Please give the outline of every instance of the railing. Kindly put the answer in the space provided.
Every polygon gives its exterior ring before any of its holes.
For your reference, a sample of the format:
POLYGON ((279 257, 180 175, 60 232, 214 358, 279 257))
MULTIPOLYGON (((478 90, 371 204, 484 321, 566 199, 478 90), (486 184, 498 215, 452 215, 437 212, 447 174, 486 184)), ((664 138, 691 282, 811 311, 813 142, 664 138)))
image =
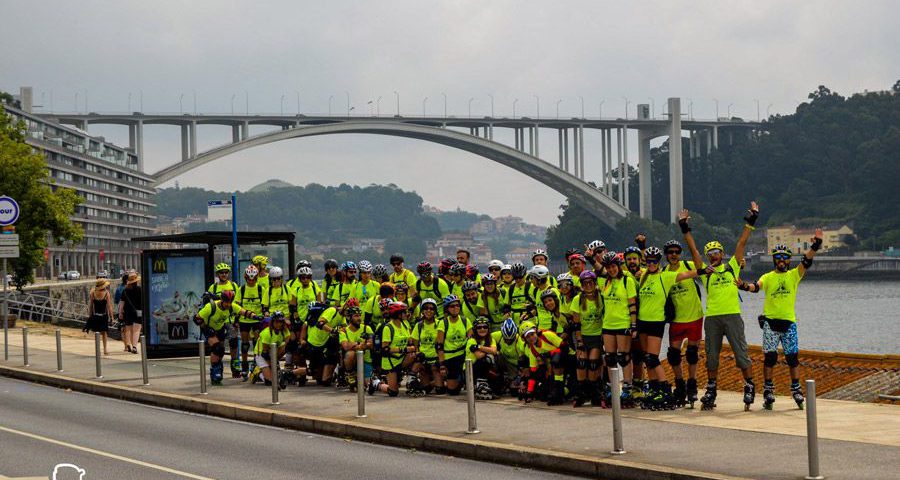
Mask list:
POLYGON ((14 313, 19 318, 25 320, 57 324, 63 323, 81 326, 85 324, 88 311, 87 305, 81 303, 28 292, 10 292, 8 299, 10 313, 14 313))

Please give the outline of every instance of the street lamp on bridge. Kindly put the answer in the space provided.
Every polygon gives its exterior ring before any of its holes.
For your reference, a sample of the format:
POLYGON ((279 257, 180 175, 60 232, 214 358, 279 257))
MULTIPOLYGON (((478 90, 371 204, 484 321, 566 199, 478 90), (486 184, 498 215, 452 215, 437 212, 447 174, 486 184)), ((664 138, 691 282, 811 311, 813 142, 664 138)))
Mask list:
POLYGON ((299 91, 295 91, 296 95, 297 113, 298 117, 299 116, 301 112, 300 105, 300 93, 299 91))
POLYGON ((603 105, 605 102, 605 100, 601 100, 599 104, 599 117, 602 121, 602 113, 603 105))
POLYGON ((690 98, 688 98, 689 104, 689 119, 692 120, 693 120, 693 109, 692 111, 693 105, 693 100, 690 98))
POLYGON ((471 118, 472 116, 471 111, 471 107, 473 100, 474 102, 474 97, 470 97, 469 101, 468 102, 468 117, 471 118))
POLYGON ((246 89, 245 91, 245 104, 246 114, 249 115, 249 93, 246 89))
POLYGON ((556 103, 556 118, 558 121, 559 117, 559 106, 562 101, 563 101, 562 99, 558 99, 556 103))
POLYGON ((376 100, 376 116, 380 116, 380 102, 382 98, 382 96, 378 96, 376 100))
POLYGON ((731 116, 731 108, 734 104, 730 102, 727 108, 727 116, 730 120, 731 116))
POLYGON ((179 109, 181 114, 183 114, 183 99, 184 95, 182 92, 179 97, 179 109))
POLYGON ((516 118, 516 105, 519 99, 517 97, 514 101, 512 105, 512 117, 515 118, 516 118))
POLYGON ((396 98, 396 116, 400 118, 400 96, 398 91, 393 92, 396 98))
POLYGON ((489 97, 491 101, 491 118, 494 118, 494 97, 492 94, 488 94, 489 97))
POLYGON ((760 122, 761 118, 760 117, 760 101, 757 99, 755 99, 756 104, 757 116, 757 122, 760 122))
POLYGON ((628 107, 630 103, 630 102, 627 97, 624 96, 620 98, 623 98, 625 101, 625 118, 627 121, 628 117, 628 107))
POLYGON ((584 119, 585 119, 584 99, 583 97, 584 96, 579 96, 579 97, 581 104, 581 118, 584 119))
POLYGON ((423 100, 423 117, 425 117, 427 116, 426 111, 426 109, 428 97, 426 95, 423 100))
POLYGON ((442 92, 441 95, 443 96, 444 108, 444 118, 447 118, 447 97, 446 93, 442 92))
POLYGON ((719 117, 719 100, 714 98, 715 106, 716 117, 715 120, 718 121, 719 117))
POLYGON ((540 100, 539 95, 535 94, 533 95, 536 101, 536 119, 540 119, 540 100))

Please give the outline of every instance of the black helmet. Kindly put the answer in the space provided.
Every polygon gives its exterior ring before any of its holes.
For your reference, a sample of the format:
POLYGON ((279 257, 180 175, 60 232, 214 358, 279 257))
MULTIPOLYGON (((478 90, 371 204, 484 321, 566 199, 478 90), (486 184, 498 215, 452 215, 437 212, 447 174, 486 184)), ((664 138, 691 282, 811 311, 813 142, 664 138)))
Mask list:
POLYGON ((524 264, 520 262, 517 262, 512 265, 511 272, 514 278, 521 278, 525 277, 527 272, 526 268, 524 264))
POLYGON ((665 243, 663 247, 663 251, 667 253, 668 252, 670 248, 677 248, 679 252, 683 251, 683 248, 681 244, 677 240, 673 239, 666 242, 665 243))
POLYGON ((299 261, 298 261, 295 267, 295 271, 301 269, 299 268, 307 267, 311 268, 312 267, 311 263, 307 260, 301 260, 299 261))
POLYGON ((317 302, 311 302, 308 306, 308 313, 306 319, 307 324, 311 326, 316 324, 324 311, 328 308, 328 304, 317 302))
POLYGON ((339 267, 338 266, 338 262, 334 259, 329 259, 325 261, 324 265, 324 269, 335 268, 339 267))

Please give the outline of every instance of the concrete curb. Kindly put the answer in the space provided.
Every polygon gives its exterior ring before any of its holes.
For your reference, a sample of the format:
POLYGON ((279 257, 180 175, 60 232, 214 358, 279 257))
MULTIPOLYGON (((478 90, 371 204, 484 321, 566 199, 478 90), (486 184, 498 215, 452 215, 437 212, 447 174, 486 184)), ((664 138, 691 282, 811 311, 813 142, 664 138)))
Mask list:
POLYGON ((227 402, 155 391, 88 380, 76 379, 59 375, 0 365, 0 376, 33 382, 90 394, 234 420, 362 441, 377 444, 429 452, 474 460, 600 479, 627 480, 738 480, 743 477, 737 477, 617 460, 490 442, 458 438, 381 426, 367 425, 359 422, 279 411, 227 402))

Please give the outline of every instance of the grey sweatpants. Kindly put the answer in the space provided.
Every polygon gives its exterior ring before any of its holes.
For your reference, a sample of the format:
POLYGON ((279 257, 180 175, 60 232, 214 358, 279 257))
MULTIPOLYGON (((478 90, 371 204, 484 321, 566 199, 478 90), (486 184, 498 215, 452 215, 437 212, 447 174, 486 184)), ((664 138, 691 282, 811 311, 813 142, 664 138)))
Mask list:
POLYGON ((747 353, 747 344, 744 329, 744 323, 740 314, 727 314, 721 315, 707 316, 704 324, 705 338, 706 370, 717 370, 719 366, 719 358, 722 347, 723 335, 727 340, 734 353, 737 367, 743 369, 751 366, 751 361, 747 353))

